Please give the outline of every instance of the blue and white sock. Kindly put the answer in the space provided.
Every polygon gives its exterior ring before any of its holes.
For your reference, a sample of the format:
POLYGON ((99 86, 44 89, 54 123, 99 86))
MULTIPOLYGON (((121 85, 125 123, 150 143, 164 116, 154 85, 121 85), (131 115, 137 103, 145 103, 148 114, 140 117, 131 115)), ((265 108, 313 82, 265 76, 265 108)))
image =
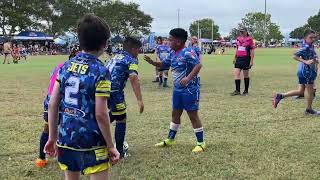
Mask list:
POLYGON ((204 134, 203 127, 198 128, 194 129, 194 130, 196 136, 197 142, 197 144, 203 144, 204 142, 204 134))
POLYGON ((172 122, 170 124, 170 128, 168 136, 168 139, 174 140, 177 132, 180 126, 180 124, 176 124, 172 122))

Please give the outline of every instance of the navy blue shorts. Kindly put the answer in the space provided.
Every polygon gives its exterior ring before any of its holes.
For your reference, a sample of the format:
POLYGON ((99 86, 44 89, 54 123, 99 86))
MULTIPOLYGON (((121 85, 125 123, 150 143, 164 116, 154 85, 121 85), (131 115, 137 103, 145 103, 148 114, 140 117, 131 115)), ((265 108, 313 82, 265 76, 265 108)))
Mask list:
POLYGON ((164 66, 158 68, 159 71, 168 71, 170 68, 170 66, 166 66, 162 65, 164 66))
POLYGON ((60 168, 65 171, 67 170, 76 172, 80 171, 82 174, 87 175, 97 173, 106 170, 110 167, 111 167, 111 162, 109 158, 108 153, 106 148, 104 148, 88 151, 79 151, 73 150, 66 148, 59 147, 58 150, 58 160, 60 168))
POLYGON ((126 119, 126 105, 125 98, 123 93, 112 93, 111 92, 110 97, 108 100, 108 107, 110 111, 110 113, 109 113, 111 121, 116 120, 122 120, 126 119))
POLYGON ((179 110, 194 111, 199 110, 200 91, 199 89, 194 89, 192 90, 187 89, 180 91, 174 90, 173 93, 172 102, 173 110, 179 110))
POLYGON ((163 71, 169 71, 170 68, 161 68, 158 70, 162 72, 163 71))
POLYGON ((316 78, 316 76, 312 76, 307 78, 302 76, 298 76, 298 80, 299 84, 304 85, 310 84, 314 84, 314 82, 316 78))

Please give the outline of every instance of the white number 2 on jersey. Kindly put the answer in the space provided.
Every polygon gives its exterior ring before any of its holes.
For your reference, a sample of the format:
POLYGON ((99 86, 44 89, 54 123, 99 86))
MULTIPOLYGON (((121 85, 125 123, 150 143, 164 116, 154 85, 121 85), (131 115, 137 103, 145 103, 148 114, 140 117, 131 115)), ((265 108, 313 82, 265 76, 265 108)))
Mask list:
POLYGON ((76 98, 72 98, 71 95, 73 95, 78 94, 79 90, 79 86, 80 82, 79 78, 72 76, 71 77, 70 76, 66 82, 71 86, 67 86, 65 89, 65 102, 69 104, 76 105, 78 105, 78 99, 76 98))

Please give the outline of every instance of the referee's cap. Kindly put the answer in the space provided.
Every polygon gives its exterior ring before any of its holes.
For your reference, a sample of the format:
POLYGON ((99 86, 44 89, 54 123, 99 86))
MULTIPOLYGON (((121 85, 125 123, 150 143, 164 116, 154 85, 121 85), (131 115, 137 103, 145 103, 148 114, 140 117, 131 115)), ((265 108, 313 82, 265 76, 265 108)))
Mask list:
POLYGON ((248 32, 247 28, 245 26, 241 26, 240 28, 239 26, 239 31, 242 32, 248 32))

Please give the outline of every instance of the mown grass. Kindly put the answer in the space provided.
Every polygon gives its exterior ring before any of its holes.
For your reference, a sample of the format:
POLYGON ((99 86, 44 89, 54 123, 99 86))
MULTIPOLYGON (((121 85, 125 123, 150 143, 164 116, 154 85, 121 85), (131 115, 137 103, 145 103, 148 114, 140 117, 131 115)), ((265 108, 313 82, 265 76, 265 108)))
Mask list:
MULTIPOLYGON (((316 117, 308 117, 303 115, 305 104, 305 100, 297 101, 287 98, 276 111, 271 107, 271 96, 273 92, 290 90, 297 88, 296 71, 297 64, 291 57, 294 49, 258 49, 256 55, 255 65, 252 71, 250 97, 232 97, 228 94, 234 90, 234 83, 232 73, 233 68, 232 64, 233 50, 228 50, 226 55, 204 56, 203 67, 201 74, 201 107, 200 114, 205 130, 205 136, 208 148, 205 153, 198 155, 191 154, 191 150, 195 143, 195 138, 189 121, 185 113, 182 119, 183 123, 180 131, 177 136, 177 145, 172 148, 164 149, 158 149, 154 147, 155 143, 166 137, 171 116, 171 100, 172 88, 164 89, 152 83, 154 68, 141 61, 139 69, 145 106, 145 113, 140 116, 131 88, 127 86, 128 120, 127 142, 129 141, 131 157, 112 168, 111 175, 113 179, 320 179, 320 150, 319 146, 320 134, 320 119, 316 117)), ((67 56, 37 56, 29 58, 28 62, 23 62, 17 65, 0 65, 0 157, 0 179, 63 179, 63 174, 58 168, 56 160, 50 159, 49 165, 43 169, 37 169, 34 165, 34 161, 37 156, 39 136, 42 129, 42 103, 47 89, 49 74, 51 70, 58 62, 62 62, 67 56)), ((316 101, 314 107, 319 108, 319 101, 316 101)))

